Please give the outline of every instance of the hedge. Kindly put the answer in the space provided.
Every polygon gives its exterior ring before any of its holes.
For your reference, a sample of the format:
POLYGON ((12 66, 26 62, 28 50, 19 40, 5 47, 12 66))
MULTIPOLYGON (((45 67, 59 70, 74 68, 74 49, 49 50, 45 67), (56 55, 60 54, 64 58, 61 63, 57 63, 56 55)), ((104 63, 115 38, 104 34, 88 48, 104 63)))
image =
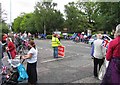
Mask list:
MULTIPOLYGON (((52 39, 52 35, 47 35, 47 39, 52 39)), ((60 38, 63 39, 64 39, 63 35, 60 35, 60 38)))

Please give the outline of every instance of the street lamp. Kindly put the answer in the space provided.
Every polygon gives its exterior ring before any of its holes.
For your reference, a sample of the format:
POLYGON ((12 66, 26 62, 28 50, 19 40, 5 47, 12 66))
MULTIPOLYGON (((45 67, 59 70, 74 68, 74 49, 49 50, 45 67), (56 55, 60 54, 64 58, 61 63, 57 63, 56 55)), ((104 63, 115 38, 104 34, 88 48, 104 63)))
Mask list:
MULTIPOLYGON (((0 25, 1 27, 0 28, 2 29, 2 23, 6 21, 7 17, 7 12, 6 14, 4 9, 2 12, 2 4, 0 2, 0 25)), ((1 32, 2 32, 2 31, 1 30, 1 32)))
POLYGON ((10 1, 10 25, 9 25, 11 32, 12 30, 11 25, 12 27, 11 18, 11 0, 10 1))
MULTIPOLYGON (((2 26, 2 22, 1 13, 2 15, 1 6, 1 2, 0 5, 0 33, 2 33, 2 28, 1 30, 2 26)), ((1 39, 1 34, 0 37, 1 39)))
MULTIPOLYGON (((44 5, 46 9, 46 12, 44 16, 44 17, 48 16, 46 14, 49 9, 49 7, 50 9, 52 4, 53 8, 53 10, 56 5, 57 7, 57 3, 50 4, 52 3, 52 0, 43 0, 43 2, 42 2, 44 5)), ((46 36, 46 18, 44 18, 43 25, 44 33, 46 36)))

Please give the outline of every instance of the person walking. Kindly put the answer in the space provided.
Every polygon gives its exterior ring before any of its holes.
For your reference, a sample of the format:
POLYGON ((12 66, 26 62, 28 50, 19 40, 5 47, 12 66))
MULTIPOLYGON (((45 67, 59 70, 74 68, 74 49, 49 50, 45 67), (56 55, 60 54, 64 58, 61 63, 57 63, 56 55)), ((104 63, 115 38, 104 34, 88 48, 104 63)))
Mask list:
POLYGON ((104 77, 102 81, 101 85, 120 85, 120 23, 116 28, 115 35, 115 39, 112 40, 109 44, 106 55, 106 60, 110 61, 109 62, 109 64, 104 77))
POLYGON ((2 64, 3 53, 2 50, 2 43, 0 39, 0 72, 1 74, 2 64))
POLYGON ((9 59, 12 59, 10 58, 14 59, 15 58, 17 53, 16 50, 14 43, 13 43, 11 38, 8 38, 7 41, 7 47, 6 48, 9 59))
POLYGON ((97 40, 94 41, 92 45, 91 55, 93 59, 94 65, 94 70, 93 74, 94 72, 94 77, 97 78, 98 78, 98 64, 99 66, 99 71, 104 61, 104 57, 105 53, 104 51, 105 51, 102 45, 103 40, 102 39, 101 40, 102 36, 101 34, 97 34, 97 40))
POLYGON ((22 59, 27 59, 27 68, 28 80, 28 84, 31 85, 36 85, 37 81, 37 68, 36 70, 37 66, 37 61, 38 51, 35 44, 33 40, 31 40, 28 45, 29 47, 29 53, 28 51, 27 55, 22 56, 22 59))
POLYGON ((58 38, 57 39, 57 34, 53 34, 52 37, 52 42, 53 52, 54 58, 58 58, 58 46, 62 45, 61 44, 58 38))

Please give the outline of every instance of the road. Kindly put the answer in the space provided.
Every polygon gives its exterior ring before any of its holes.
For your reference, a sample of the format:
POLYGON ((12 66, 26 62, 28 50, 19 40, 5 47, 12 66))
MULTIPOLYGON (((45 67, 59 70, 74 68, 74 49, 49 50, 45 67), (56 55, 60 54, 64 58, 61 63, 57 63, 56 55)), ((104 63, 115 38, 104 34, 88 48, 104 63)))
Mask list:
MULTIPOLYGON (((93 62, 90 55, 90 45, 86 44, 79 42, 81 43, 76 43, 70 40, 61 40, 62 45, 66 46, 65 47, 65 57, 63 58, 54 59, 53 56, 53 48, 51 46, 51 40, 35 40, 36 46, 37 44, 38 52, 39 52, 38 55, 37 69, 38 73, 38 83, 82 83, 86 84, 87 83, 99 85, 99 84, 101 81, 93 77, 93 62)), ((4 64, 7 63, 7 57, 3 58, 4 64)), ((25 65, 26 67, 26 63, 24 63, 25 65)))
POLYGON ((65 47, 65 57, 61 59, 62 58, 56 59, 54 59, 53 56, 53 50, 51 46, 51 40, 35 40, 37 47, 39 51, 38 56, 37 71, 38 69, 38 83, 94 83, 99 84, 101 81, 94 78, 93 75, 93 62, 90 55, 90 45, 82 43, 74 43, 73 41, 67 40, 61 40, 62 45, 66 46, 65 47))

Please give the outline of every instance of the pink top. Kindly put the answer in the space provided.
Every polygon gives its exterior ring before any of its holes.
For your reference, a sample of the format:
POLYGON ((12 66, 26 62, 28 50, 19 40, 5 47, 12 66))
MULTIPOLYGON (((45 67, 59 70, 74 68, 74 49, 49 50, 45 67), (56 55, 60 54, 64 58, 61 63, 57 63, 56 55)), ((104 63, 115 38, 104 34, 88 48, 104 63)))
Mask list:
POLYGON ((110 61, 112 57, 119 58, 120 58, 120 36, 117 37, 110 42, 108 48, 106 56, 106 58, 109 62, 110 61))

